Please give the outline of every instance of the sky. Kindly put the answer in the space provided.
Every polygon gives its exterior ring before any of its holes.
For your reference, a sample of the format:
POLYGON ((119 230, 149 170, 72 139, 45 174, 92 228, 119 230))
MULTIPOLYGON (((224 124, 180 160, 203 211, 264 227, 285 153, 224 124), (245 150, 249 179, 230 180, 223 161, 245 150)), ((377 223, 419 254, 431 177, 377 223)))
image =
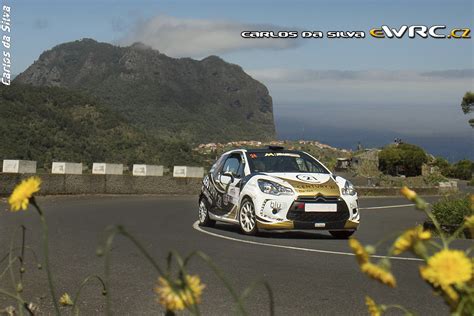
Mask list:
POLYGON ((448 30, 459 27, 474 28, 474 1, 297 1, 256 1, 178 1, 74 1, 70 0, 54 1, 1 1, 12 6, 13 73, 20 73, 36 60, 43 51, 61 43, 87 37, 119 45, 128 45, 139 40, 172 57, 189 57, 200 59, 209 55, 217 55, 229 62, 240 65, 249 74, 266 85, 273 97, 278 136, 282 138, 301 138, 327 140, 338 146, 350 146, 359 140, 369 146, 378 146, 390 141, 390 137, 399 137, 416 142, 453 159, 474 158, 474 130, 467 122, 470 117, 461 113, 459 104, 465 91, 474 90, 474 39, 377 39, 369 37, 361 39, 242 39, 240 33, 245 30, 278 31, 302 30, 339 31, 365 31, 385 25, 396 28, 402 25, 446 25, 448 30), (324 130, 335 130, 332 137, 326 137, 324 130), (447 138, 441 145, 435 141, 447 138))

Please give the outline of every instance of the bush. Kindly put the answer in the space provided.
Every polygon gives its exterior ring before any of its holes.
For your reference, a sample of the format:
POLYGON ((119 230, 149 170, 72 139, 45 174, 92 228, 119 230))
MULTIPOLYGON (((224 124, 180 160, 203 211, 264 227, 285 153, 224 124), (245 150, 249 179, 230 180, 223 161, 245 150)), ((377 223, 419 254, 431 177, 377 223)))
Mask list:
POLYGON ((468 180, 472 179, 472 174, 474 171, 474 163, 469 160, 461 160, 451 165, 449 163, 446 159, 438 157, 434 160, 433 165, 438 167, 442 175, 446 177, 451 177, 460 179, 464 180, 468 180))
POLYGON ((436 157, 432 165, 438 167, 440 172, 443 176, 448 177, 450 176, 451 168, 451 166, 449 162, 445 159, 441 157, 436 157))
POLYGON ((470 204, 469 196, 447 196, 433 205, 433 209, 432 210, 433 214, 440 223, 442 225, 461 225, 465 217, 473 214, 470 204))
POLYGON ((414 145, 402 143, 397 145, 390 145, 384 148, 379 154, 379 167, 382 172, 395 176, 400 174, 408 176, 416 176, 421 175, 421 170, 422 164, 427 162, 428 160, 427 156, 422 148, 414 145))
POLYGON ((472 174, 474 170, 474 164, 469 160, 461 160, 454 164, 453 164, 451 172, 451 176, 462 180, 468 180, 472 179, 472 174))
POLYGON ((474 178, 472 178, 468 183, 467 185, 470 186, 474 186, 474 178))
POLYGON ((461 105, 462 110, 464 114, 466 114, 470 112, 474 109, 474 93, 470 91, 469 91, 467 92, 466 92, 462 100, 461 105))
POLYGON ((436 174, 431 174, 424 178, 425 183, 429 185, 437 185, 441 182, 444 182, 448 180, 447 178, 442 175, 436 174))

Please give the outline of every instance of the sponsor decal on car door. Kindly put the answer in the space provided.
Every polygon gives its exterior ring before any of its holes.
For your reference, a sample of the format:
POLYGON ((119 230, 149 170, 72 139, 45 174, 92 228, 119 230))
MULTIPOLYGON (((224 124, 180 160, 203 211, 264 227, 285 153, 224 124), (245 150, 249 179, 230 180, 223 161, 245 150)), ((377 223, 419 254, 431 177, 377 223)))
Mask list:
POLYGON ((235 218, 235 210, 239 201, 240 185, 243 174, 243 168, 242 157, 239 153, 235 153, 228 156, 218 171, 214 180, 215 186, 217 193, 215 204, 215 207, 211 210, 215 215, 235 218))

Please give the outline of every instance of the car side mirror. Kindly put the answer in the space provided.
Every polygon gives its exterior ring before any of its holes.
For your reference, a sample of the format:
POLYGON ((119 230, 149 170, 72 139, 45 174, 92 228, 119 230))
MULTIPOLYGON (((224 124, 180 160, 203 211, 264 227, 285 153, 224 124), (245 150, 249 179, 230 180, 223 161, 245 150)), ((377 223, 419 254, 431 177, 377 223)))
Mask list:
POLYGON ((222 184, 227 185, 233 182, 234 180, 234 175, 230 172, 226 172, 222 174, 221 174, 219 179, 222 184))

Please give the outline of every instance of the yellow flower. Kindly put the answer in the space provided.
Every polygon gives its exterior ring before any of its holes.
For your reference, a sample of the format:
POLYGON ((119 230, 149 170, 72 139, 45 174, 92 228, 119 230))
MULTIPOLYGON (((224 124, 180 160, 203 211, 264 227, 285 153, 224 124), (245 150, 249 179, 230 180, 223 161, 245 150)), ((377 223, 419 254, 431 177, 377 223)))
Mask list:
POLYGON ((405 251, 412 248, 417 242, 430 239, 432 234, 428 231, 423 230, 422 226, 417 226, 413 228, 408 230, 407 230, 401 235, 397 238, 393 246, 394 249, 393 252, 396 255, 400 254, 405 251))
POLYGON ((68 293, 65 293, 60 297, 59 302, 60 304, 64 306, 72 306, 73 304, 73 302, 71 298, 68 293))
POLYGON ((457 250, 443 249, 428 259, 426 266, 420 266, 420 273, 422 278, 434 285, 442 287, 448 285, 465 283, 471 279, 472 275, 472 262, 463 251, 457 250))
POLYGON ((455 303, 453 305, 459 301, 459 294, 454 290, 452 286, 448 285, 442 285, 441 288, 448 299, 448 303, 449 302, 455 303))
POLYGON ((40 178, 36 177, 31 177, 25 180, 24 180, 18 185, 16 187, 11 195, 8 200, 12 211, 26 210, 28 206, 29 201, 33 194, 39 191, 41 182, 40 178))
POLYGON ((355 255, 357 260, 360 265, 368 262, 369 260, 369 256, 367 252, 360 242, 354 238, 350 238, 352 239, 349 239, 349 245, 352 249, 355 255))
POLYGON ((200 278, 196 275, 186 275, 186 283, 179 280, 172 287, 168 280, 162 277, 158 279, 159 285, 155 289, 155 291, 159 296, 158 302, 167 310, 174 311, 183 310, 187 307, 200 303, 202 292, 205 287, 205 285, 201 283, 200 278))
POLYGON ((372 278, 381 282, 391 287, 396 287, 396 281, 394 276, 388 271, 372 263, 368 262, 361 265, 361 270, 366 274, 372 278))
POLYGON ((411 190, 406 186, 405 186, 400 190, 401 194, 407 198, 407 199, 411 201, 415 201, 417 197, 417 193, 415 191, 411 190))
POLYGON ((381 310, 374 300, 368 296, 365 297, 365 302, 368 309, 370 316, 380 316, 381 314, 381 310))

